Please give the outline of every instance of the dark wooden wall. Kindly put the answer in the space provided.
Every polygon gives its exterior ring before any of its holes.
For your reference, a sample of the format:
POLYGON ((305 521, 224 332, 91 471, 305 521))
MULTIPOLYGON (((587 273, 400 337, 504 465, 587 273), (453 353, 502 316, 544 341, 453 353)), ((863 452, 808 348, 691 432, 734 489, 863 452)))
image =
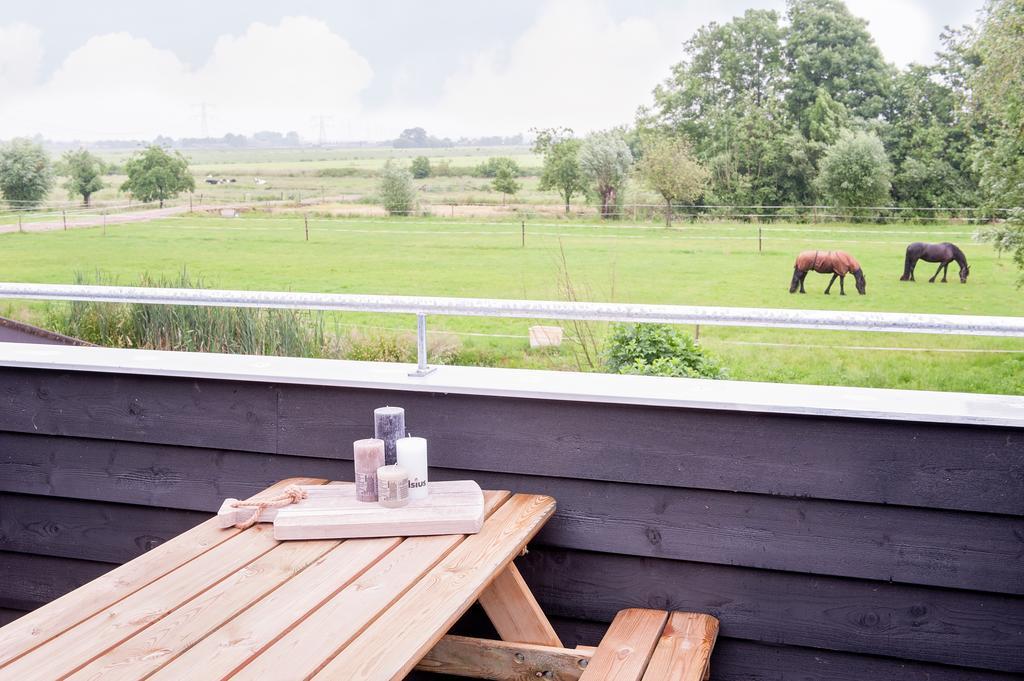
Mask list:
POLYGON ((1024 674, 1024 431, 1015 429, 663 408, 0 368, 0 624, 38 606, 201 521, 227 497, 244 497, 283 477, 306 475, 351 479, 350 441, 372 434, 372 408, 385 404, 406 406, 410 431, 429 438, 434 478, 474 478, 486 487, 553 494, 560 509, 519 565, 568 643, 595 643, 617 610, 632 606, 708 611, 722 619, 721 638, 713 660, 714 678, 724 681, 825 680, 996 681, 1024 674))

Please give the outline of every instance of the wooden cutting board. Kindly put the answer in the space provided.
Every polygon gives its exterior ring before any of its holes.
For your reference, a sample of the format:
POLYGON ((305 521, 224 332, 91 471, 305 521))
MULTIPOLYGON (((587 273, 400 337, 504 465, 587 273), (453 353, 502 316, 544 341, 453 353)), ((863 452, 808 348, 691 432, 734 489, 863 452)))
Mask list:
MULTIPOLYGON (((411 500, 406 507, 386 508, 376 503, 361 502, 355 499, 355 485, 332 485, 304 488, 309 496, 298 503, 276 509, 266 509, 259 518, 260 522, 274 522, 274 537, 280 540, 303 539, 338 539, 391 536, 412 536, 450 534, 471 534, 479 531, 484 521, 484 500, 481 488, 473 481, 428 482, 429 497, 422 500, 411 500)), ((229 526, 248 517, 252 510, 230 508, 228 499, 219 514, 222 526, 229 526)))

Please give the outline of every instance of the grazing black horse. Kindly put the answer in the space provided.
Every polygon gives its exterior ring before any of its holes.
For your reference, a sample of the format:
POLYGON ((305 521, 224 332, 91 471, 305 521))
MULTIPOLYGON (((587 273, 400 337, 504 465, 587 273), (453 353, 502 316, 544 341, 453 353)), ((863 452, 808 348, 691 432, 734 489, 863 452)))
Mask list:
POLYGON ((954 244, 948 242, 938 243, 931 243, 915 242, 908 245, 905 258, 905 269, 900 281, 915 281, 914 272, 918 260, 940 263, 936 273, 928 281, 933 284, 940 271, 942 274, 942 282, 947 283, 946 273, 949 263, 955 260, 960 268, 959 274, 961 283, 966 283, 970 270, 966 257, 962 250, 954 244))

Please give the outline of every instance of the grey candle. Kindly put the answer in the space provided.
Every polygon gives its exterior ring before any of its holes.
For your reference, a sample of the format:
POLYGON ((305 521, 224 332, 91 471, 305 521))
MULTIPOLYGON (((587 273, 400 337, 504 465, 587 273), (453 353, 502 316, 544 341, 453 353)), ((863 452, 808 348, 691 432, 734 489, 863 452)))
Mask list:
POLYGON ((403 408, 386 406, 374 410, 374 418, 375 438, 383 440, 385 447, 385 465, 393 465, 397 462, 396 441, 406 436, 405 425, 405 413, 403 408))

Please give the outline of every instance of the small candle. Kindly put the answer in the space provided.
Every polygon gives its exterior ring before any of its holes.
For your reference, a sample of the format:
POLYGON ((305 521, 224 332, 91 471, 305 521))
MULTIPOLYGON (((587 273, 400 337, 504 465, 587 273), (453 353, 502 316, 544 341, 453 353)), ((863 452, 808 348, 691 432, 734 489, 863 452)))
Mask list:
POLYGON ((377 476, 377 469, 384 466, 384 442, 379 439, 361 439, 353 443, 356 491, 358 500, 364 502, 374 502, 378 501, 377 476))
POLYGON ((428 497, 428 471, 427 440, 421 437, 406 437, 396 441, 397 460, 398 464, 407 470, 409 475, 409 496, 413 499, 422 499, 428 497))
POLYGON ((383 506, 391 508, 404 506, 408 503, 409 495, 409 475, 405 469, 397 465, 388 465, 380 467, 377 471, 378 491, 378 502, 383 506))
POLYGON ((385 464, 392 465, 396 463, 397 459, 395 442, 399 439, 405 437, 405 413, 403 408, 386 406, 374 410, 374 420, 375 438, 383 440, 385 444, 385 464))

